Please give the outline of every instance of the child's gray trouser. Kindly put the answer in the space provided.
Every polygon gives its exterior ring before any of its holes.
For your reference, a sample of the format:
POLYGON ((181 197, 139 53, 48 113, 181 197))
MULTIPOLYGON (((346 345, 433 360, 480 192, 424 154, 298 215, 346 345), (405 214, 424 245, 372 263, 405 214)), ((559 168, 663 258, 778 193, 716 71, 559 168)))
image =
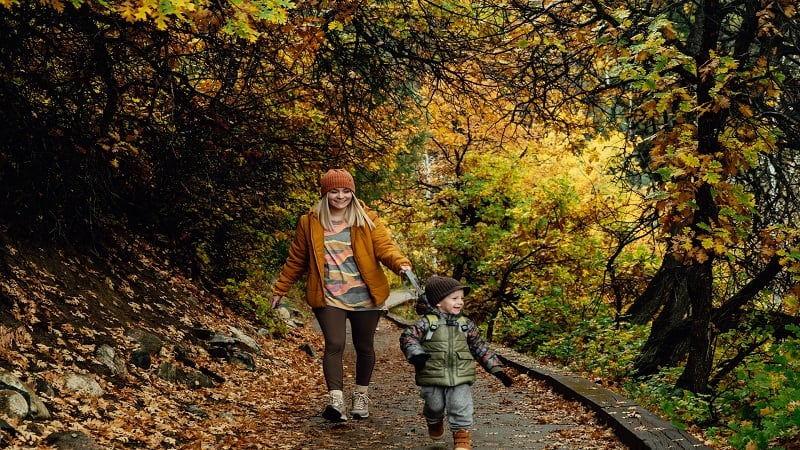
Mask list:
POLYGON ((462 429, 468 430, 472 427, 473 419, 473 402, 471 385, 467 384, 463 384, 452 387, 430 386, 420 386, 420 396, 424 399, 425 403, 423 410, 423 414, 427 422, 434 423, 443 420, 446 412, 451 431, 462 429))

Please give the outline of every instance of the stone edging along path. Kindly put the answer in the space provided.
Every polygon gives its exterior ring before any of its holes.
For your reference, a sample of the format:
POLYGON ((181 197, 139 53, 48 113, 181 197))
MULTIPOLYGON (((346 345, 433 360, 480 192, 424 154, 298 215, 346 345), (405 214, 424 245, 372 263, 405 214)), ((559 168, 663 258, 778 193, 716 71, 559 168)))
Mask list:
MULTIPOLYGON (((599 385, 579 376, 560 374, 536 364, 523 355, 511 349, 493 346, 494 350, 506 365, 533 378, 544 381, 560 394, 566 398, 580 402, 593 411, 614 430, 624 444, 635 450, 683 449, 711 449, 689 433, 677 427, 635 403, 599 385)), ((410 322, 391 313, 387 313, 386 317, 399 326, 408 326, 410 322)))

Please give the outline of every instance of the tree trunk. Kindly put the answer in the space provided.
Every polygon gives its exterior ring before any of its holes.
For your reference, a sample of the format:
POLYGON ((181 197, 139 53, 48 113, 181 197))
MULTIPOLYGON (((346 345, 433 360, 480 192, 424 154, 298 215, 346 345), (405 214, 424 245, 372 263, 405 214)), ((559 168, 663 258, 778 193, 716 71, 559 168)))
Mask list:
POLYGON ((713 363, 712 330, 709 325, 712 312, 712 257, 704 262, 691 265, 687 278, 689 297, 691 301, 691 314, 689 336, 689 354, 686 367, 676 383, 676 387, 685 389, 698 394, 704 394, 709 392, 708 380, 709 380, 713 363))
MULTIPOLYGON (((676 298, 675 285, 681 283, 682 269, 679 262, 671 254, 667 254, 662 262, 661 266, 643 293, 637 297, 633 303, 623 314, 622 319, 635 324, 645 324, 651 320, 662 310, 660 317, 665 315, 663 309, 681 302, 676 298)), ((676 312, 678 318, 682 318, 686 308, 682 308, 676 312)))
MULTIPOLYGON (((632 307, 643 304, 656 305, 660 307, 660 311, 653 321, 650 335, 634 365, 634 373, 639 376, 655 374, 660 366, 673 366, 684 360, 688 346, 688 342, 686 338, 688 329, 685 318, 689 311, 690 302, 685 275, 685 268, 674 264, 674 258, 666 257, 658 274, 654 279, 643 294, 632 307), (658 288, 651 288, 655 283, 658 288)), ((637 314, 640 321, 645 318, 641 310, 637 314)))
MULTIPOLYGON (((716 225, 719 215, 719 208, 712 191, 712 186, 704 181, 696 183, 695 200, 696 209, 691 220, 692 246, 695 252, 689 255, 687 278, 687 285, 691 307, 689 340, 689 353, 686 366, 675 387, 687 389, 695 393, 706 393, 710 390, 708 384, 713 363, 712 332, 710 325, 713 304, 712 300, 713 284, 712 270, 715 257, 714 250, 704 248, 703 241, 711 237, 708 228, 716 225)), ((712 52, 718 41, 720 31, 722 12, 718 0, 702 0, 699 5, 698 15, 704 19, 699 32, 700 39, 695 61, 698 67, 702 67, 708 62, 713 60, 712 52)), ((697 153, 701 155, 716 155, 720 150, 719 134, 724 127, 724 119, 729 112, 724 109, 700 112, 697 117, 697 153)), ((697 104, 703 107, 713 103, 714 77, 701 77, 697 89, 697 104)))
MULTIPOLYGON (((647 289, 626 312, 626 318, 635 323, 646 323, 652 319, 651 333, 634 366, 634 374, 640 376, 652 375, 657 372, 659 367, 669 367, 676 366, 683 362, 690 349, 694 350, 691 344, 696 308, 692 302, 691 294, 687 286, 693 286, 695 292, 703 281, 690 281, 690 272, 700 270, 693 267, 687 268, 678 265, 672 257, 668 255, 647 289)), ((773 257, 753 279, 732 296, 721 306, 711 311, 709 325, 713 323, 713 328, 722 333, 735 329, 740 323, 749 302, 781 272, 781 266, 778 257, 773 257)), ((776 330, 776 337, 786 334, 781 324, 789 323, 777 316, 763 324, 773 326, 776 330)), ((699 331, 696 339, 701 339, 699 331)))

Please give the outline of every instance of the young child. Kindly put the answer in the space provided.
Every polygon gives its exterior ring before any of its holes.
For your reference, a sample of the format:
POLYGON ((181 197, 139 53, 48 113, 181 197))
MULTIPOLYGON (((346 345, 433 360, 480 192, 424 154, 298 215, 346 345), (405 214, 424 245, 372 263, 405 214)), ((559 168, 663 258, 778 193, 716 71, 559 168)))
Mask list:
POLYGON ((415 382, 420 388, 420 394, 424 401, 423 415, 426 419, 429 436, 436 441, 445 435, 444 419, 446 413, 449 425, 454 437, 454 450, 471 450, 470 431, 473 421, 473 410, 472 385, 476 379, 476 360, 487 371, 501 380, 506 387, 511 386, 512 380, 503 370, 502 363, 481 337, 477 326, 462 313, 465 295, 470 292, 470 288, 449 277, 433 276, 426 281, 425 297, 432 308, 417 321, 402 332, 400 339, 401 348, 406 358, 415 368, 415 382))

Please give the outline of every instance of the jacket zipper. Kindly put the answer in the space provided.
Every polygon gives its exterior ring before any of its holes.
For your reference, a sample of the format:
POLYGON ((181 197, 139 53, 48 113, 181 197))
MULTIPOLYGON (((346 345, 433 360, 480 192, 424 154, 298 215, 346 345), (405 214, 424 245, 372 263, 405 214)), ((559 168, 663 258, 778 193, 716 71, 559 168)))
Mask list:
POLYGON ((445 325, 448 331, 448 350, 450 370, 448 370, 450 380, 449 384, 452 386, 455 382, 455 373, 458 368, 457 364, 458 360, 457 356, 454 351, 455 347, 454 342, 455 341, 453 331, 457 327, 453 327, 449 325, 445 325))

